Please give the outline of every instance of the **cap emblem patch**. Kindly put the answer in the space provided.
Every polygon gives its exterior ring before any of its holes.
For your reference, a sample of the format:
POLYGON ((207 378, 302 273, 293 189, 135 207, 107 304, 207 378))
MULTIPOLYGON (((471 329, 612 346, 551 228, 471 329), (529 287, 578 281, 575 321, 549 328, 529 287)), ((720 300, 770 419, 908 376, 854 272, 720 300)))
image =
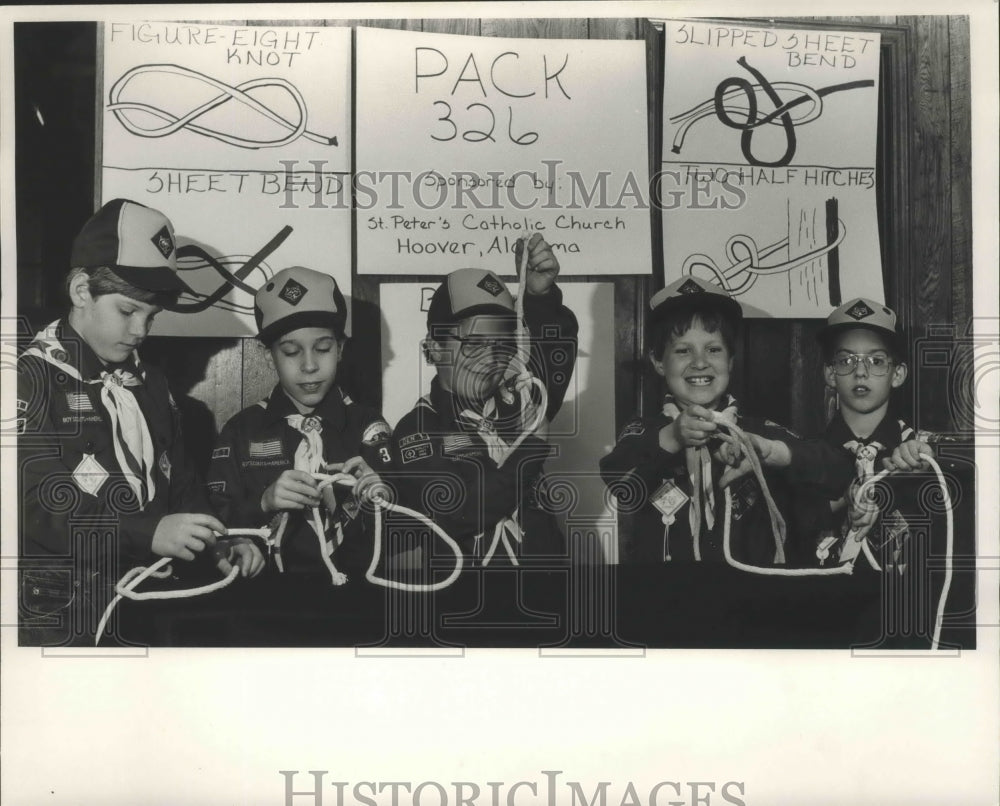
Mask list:
POLYGON ((689 279, 678 288, 678 293, 683 294, 701 293, 705 290, 692 279, 689 279))
POLYGON ((491 294, 494 298, 498 296, 502 293, 504 289, 502 285, 498 280, 491 276, 487 275, 476 286, 491 294))
POLYGON ((151 241, 164 258, 168 258, 174 249, 174 244, 168 229, 165 225, 151 238, 151 241))
POLYGON ((300 302, 309 289, 304 286, 290 277, 287 281, 279 293, 278 297, 293 306, 295 306, 300 302))
POLYGON ((856 304, 849 309, 846 314, 859 321, 874 314, 874 311, 866 304, 862 301, 859 300, 856 304))

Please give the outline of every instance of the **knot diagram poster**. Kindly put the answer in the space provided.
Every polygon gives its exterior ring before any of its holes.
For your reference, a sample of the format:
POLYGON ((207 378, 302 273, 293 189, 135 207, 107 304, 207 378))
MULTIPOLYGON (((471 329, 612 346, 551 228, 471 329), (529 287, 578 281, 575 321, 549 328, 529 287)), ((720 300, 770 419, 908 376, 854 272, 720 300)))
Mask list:
POLYGON ((876 151, 878 108, 879 34, 871 33, 760 28, 697 20, 665 23, 663 153, 661 170, 666 283, 691 274, 718 284, 741 302, 748 315, 782 317, 820 317, 855 295, 884 300, 876 207, 876 151))
POLYGON ((100 116, 103 128, 102 199, 129 198, 164 212, 174 224, 181 275, 194 294, 182 296, 175 311, 165 311, 158 322, 159 335, 253 335, 253 293, 279 269, 297 264, 334 275, 346 295, 351 294, 350 135, 351 40, 349 28, 237 26, 165 22, 109 22, 104 25, 104 82, 100 116))

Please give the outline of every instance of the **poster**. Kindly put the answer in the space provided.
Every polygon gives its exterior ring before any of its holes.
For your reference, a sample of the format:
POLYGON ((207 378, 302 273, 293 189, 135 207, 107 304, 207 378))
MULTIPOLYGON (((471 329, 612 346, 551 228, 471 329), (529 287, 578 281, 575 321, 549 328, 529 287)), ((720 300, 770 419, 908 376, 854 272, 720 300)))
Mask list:
POLYGON ((718 284, 739 300, 748 316, 824 317, 841 303, 858 296, 884 301, 876 205, 875 168, 878 109, 879 33, 816 31, 693 20, 665 22, 662 186, 665 282, 691 274, 718 284))
POLYGON ((180 274, 196 295, 182 295, 176 311, 166 311, 157 319, 157 335, 251 336, 256 330, 253 318, 253 292, 282 267, 301 265, 334 275, 346 296, 350 294, 350 85, 350 29, 334 27, 248 26, 132 21, 104 25, 104 88, 100 121, 103 128, 101 187, 103 202, 123 196, 163 211, 175 226, 180 274))
POLYGON ((357 33, 357 241, 359 274, 440 274, 512 254, 517 238, 540 231, 574 275, 650 273, 645 47, 637 41, 521 40, 358 28, 357 33))
MULTIPOLYGON (((557 454, 545 463, 546 471, 560 524, 568 538, 571 552, 577 560, 617 561, 616 517, 608 506, 605 486, 598 473, 598 460, 612 448, 615 440, 614 385, 607 383, 607 368, 614 365, 614 289, 612 283, 570 282, 560 284, 564 303, 576 315, 579 325, 577 362, 562 406, 550 425, 548 440, 557 447, 557 454)), ((426 312, 437 283, 397 282, 380 284, 380 306, 382 318, 383 415, 393 427, 429 390, 435 369, 424 361, 422 343, 426 335, 426 312)))

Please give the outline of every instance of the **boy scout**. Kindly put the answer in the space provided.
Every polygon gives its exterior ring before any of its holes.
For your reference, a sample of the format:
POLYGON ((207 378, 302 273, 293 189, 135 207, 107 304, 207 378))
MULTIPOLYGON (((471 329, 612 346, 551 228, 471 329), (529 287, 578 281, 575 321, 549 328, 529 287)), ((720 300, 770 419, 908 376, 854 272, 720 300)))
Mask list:
POLYGON ((49 325, 35 337, 18 361, 18 409, 20 488, 20 561, 22 573, 22 643, 90 643, 95 633, 97 620, 119 576, 131 565, 149 564, 156 555, 191 560, 211 546, 226 552, 217 558, 219 569, 228 574, 231 560, 238 563, 244 576, 258 572, 263 561, 257 549, 246 541, 216 541, 226 528, 210 511, 203 489, 184 452, 177 413, 162 373, 140 362, 137 352, 159 311, 173 303, 186 286, 178 277, 173 226, 161 212, 118 198, 103 206, 84 226, 73 243, 67 289, 71 305, 67 315, 49 325))
MULTIPOLYGON (((393 480, 400 503, 428 515, 458 542, 466 556, 482 558, 501 535, 508 551, 517 554, 564 554, 563 539, 552 517, 541 508, 539 497, 542 465, 551 448, 540 436, 562 404, 575 362, 578 324, 555 283, 560 267, 547 242, 537 233, 528 243, 523 311, 530 338, 530 359, 520 373, 510 372, 517 351, 515 302, 505 286, 490 270, 467 268, 450 273, 433 294, 428 310, 425 358, 437 370, 429 392, 396 426, 392 442, 396 471, 393 480), (545 388, 544 410, 539 385, 545 388)), ((389 551, 409 548, 397 537, 408 530, 400 528, 389 532, 389 551)))
POLYGON ((208 481, 211 499, 221 518, 232 526, 258 527, 273 519, 272 550, 278 571, 325 573, 324 564, 337 584, 362 576, 370 558, 372 519, 357 504, 379 479, 372 468, 384 469, 390 466, 389 439, 391 429, 378 412, 354 403, 336 384, 336 375, 345 342, 346 303, 333 277, 307 268, 291 267, 278 272, 255 296, 255 316, 268 365, 276 372, 278 382, 268 397, 236 414, 224 427, 211 459, 208 481), (321 492, 314 473, 335 470, 356 476, 357 484, 353 492, 340 487, 327 487, 321 492), (322 505, 324 512, 317 527, 313 509, 322 505))
POLYGON ((739 304, 719 288, 696 277, 682 277, 656 294, 650 302, 647 329, 650 361, 667 388, 662 410, 649 417, 636 418, 625 426, 614 449, 600 461, 601 472, 610 489, 618 495, 623 562, 652 563, 695 561, 723 562, 722 489, 732 484, 732 558, 757 567, 780 562, 799 564, 802 553, 797 527, 789 530, 790 545, 777 550, 764 492, 753 476, 739 477, 746 468, 745 460, 737 470, 724 467, 741 459, 722 443, 715 415, 722 414, 747 432, 764 467, 786 470, 765 474, 777 508, 787 512, 790 484, 809 484, 833 494, 848 482, 851 467, 820 441, 806 442, 776 423, 741 415, 728 389, 735 361, 735 345, 743 314, 739 304))

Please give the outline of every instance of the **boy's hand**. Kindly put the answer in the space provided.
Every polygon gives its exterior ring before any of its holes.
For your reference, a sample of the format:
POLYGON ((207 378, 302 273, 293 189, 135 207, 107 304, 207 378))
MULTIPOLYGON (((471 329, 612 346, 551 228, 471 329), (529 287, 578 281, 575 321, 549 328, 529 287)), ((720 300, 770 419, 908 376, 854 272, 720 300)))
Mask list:
POLYGON ((366 463, 362 457, 358 456, 348 460, 344 463, 343 472, 351 473, 358 480, 354 490, 356 501, 363 502, 371 499, 374 494, 386 495, 386 486, 379 475, 366 463))
POLYGON ((221 573, 227 576, 231 572, 233 562, 239 567, 241 576, 245 577, 255 577, 264 567, 265 563, 262 553, 253 541, 246 538, 221 538, 216 545, 216 550, 217 567, 221 573))
POLYGON ((659 442, 661 447, 671 453, 678 453, 682 448, 691 447, 700 447, 706 444, 711 437, 715 435, 718 427, 712 418, 712 412, 704 407, 696 405, 692 405, 682 411, 678 417, 660 430, 659 442))
POLYGON ((291 469, 283 472, 264 492, 261 497, 261 509, 266 513, 274 512, 282 510, 301 510, 307 507, 319 506, 320 496, 317 490, 317 483, 312 476, 304 471, 291 469))
POLYGON ((933 450, 927 443, 917 439, 912 439, 902 443, 894 449, 890 457, 883 459, 883 468, 893 471, 906 471, 927 470, 929 466, 924 460, 920 454, 928 454, 933 456, 933 450))
MULTIPOLYGON (((527 294, 540 295, 547 293, 556 280, 560 270, 560 266, 549 245, 544 239, 540 233, 535 233, 531 238, 528 244, 528 253, 526 285, 527 294)), ((523 241, 518 240, 515 245, 515 271, 519 273, 523 241)))
POLYGON ((151 543, 151 550, 158 555, 191 561, 195 559, 195 552, 202 552, 207 545, 212 546, 216 541, 216 534, 224 534, 226 530, 222 523, 210 515, 199 513, 177 513, 163 516, 157 524, 151 543))
MULTIPOLYGON (((778 440, 770 440, 749 432, 745 432, 762 466, 775 467, 786 467, 790 462, 790 453, 785 443, 778 440)), ((752 472, 753 466, 749 457, 741 449, 737 458, 738 462, 726 462, 732 466, 725 471, 720 478, 719 484, 723 489, 735 481, 752 472)), ((720 457, 722 452, 720 447, 720 457)))

